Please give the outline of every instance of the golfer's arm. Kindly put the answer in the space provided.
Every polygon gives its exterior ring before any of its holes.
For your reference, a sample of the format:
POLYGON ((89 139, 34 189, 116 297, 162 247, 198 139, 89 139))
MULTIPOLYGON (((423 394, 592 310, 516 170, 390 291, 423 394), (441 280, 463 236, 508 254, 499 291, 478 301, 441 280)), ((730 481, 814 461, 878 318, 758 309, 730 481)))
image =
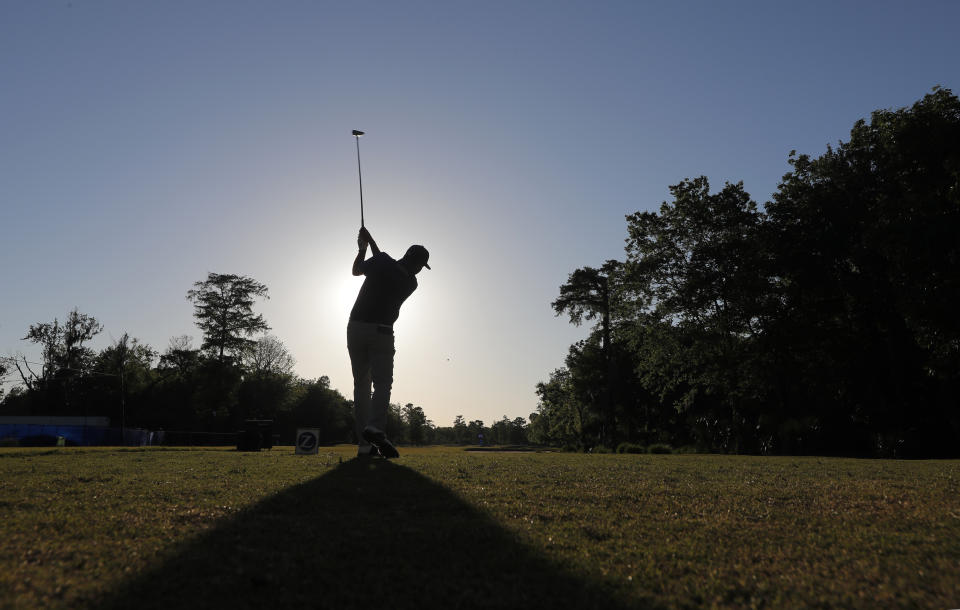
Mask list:
POLYGON ((366 248, 364 247, 359 250, 357 255, 353 263, 352 270, 352 276, 359 276, 363 274, 360 268, 365 258, 366 252, 366 248))
POLYGON ((380 251, 376 243, 373 239, 372 236, 369 241, 369 243, 372 253, 374 256, 380 253, 380 251))

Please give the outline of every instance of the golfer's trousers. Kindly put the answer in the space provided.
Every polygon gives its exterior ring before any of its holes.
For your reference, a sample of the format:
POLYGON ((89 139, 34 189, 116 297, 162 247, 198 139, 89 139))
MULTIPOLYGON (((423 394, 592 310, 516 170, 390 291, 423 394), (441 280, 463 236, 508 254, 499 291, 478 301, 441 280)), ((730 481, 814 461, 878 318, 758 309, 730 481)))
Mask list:
POLYGON ((393 330, 390 326, 371 323, 349 321, 347 329, 347 344, 351 362, 354 381, 354 412, 356 423, 356 435, 361 448, 369 445, 362 437, 362 431, 367 425, 386 432, 386 423, 392 385, 395 348, 393 330))

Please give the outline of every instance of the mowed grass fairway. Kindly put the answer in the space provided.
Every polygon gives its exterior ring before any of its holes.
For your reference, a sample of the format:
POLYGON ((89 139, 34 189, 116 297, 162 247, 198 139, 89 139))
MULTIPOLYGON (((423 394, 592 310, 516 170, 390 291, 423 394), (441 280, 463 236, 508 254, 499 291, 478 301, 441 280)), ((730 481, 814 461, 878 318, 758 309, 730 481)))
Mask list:
POLYGON ((604 455, 473 452, 452 448, 403 449, 400 460, 374 463, 352 459, 355 447, 322 448, 318 456, 296 456, 289 446, 254 454, 222 449, 0 449, 0 607, 64 607, 166 608, 215 607, 450 608, 894 607, 960 607, 960 461, 896 461, 684 455, 604 455))

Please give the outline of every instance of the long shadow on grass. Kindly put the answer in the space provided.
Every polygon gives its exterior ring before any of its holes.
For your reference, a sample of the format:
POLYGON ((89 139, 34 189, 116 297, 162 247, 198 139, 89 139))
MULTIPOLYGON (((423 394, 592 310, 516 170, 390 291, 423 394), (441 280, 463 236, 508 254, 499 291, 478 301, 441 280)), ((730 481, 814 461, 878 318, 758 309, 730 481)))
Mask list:
POLYGON ((482 608, 623 608, 627 605, 601 584, 562 568, 447 489, 410 469, 393 463, 352 460, 317 478, 279 493, 189 543, 158 568, 134 579, 96 606, 118 608, 214 608, 229 607, 380 608, 384 610, 482 608))

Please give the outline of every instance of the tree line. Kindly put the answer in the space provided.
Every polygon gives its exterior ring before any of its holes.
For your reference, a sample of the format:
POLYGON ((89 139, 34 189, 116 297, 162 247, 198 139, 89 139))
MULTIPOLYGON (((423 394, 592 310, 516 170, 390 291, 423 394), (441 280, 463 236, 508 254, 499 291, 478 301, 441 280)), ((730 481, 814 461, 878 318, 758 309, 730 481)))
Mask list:
MULTIPOLYGON (((352 402, 330 386, 329 378, 303 379, 292 372, 296 361, 279 338, 273 336, 263 316, 254 312, 255 301, 268 298, 268 287, 247 276, 211 273, 186 293, 193 306, 196 323, 203 334, 201 345, 195 348, 191 336, 174 337, 162 353, 124 333, 118 340, 97 352, 88 345, 104 328, 95 317, 74 309, 64 319, 30 325, 23 339, 37 345, 41 354, 37 363, 22 355, 0 359, 0 374, 18 375, 22 383, 0 397, 0 415, 40 415, 109 416, 113 426, 167 431, 169 442, 203 442, 218 433, 232 433, 242 429, 247 419, 273 419, 273 429, 283 443, 292 443, 298 427, 317 427, 322 443, 356 442, 352 402)), ((411 404, 389 406, 388 431, 396 442, 413 444, 479 442, 477 434, 504 440, 518 438, 515 428, 523 430, 526 422, 497 422, 488 429, 479 421, 461 425, 462 416, 449 428, 438 428, 426 416, 421 407, 411 404)))
POLYGON ((564 366, 537 386, 539 403, 528 428, 532 441, 580 448, 661 443, 705 451, 770 454, 822 454, 895 457, 943 457, 960 455, 960 325, 954 309, 960 298, 960 102, 949 89, 936 88, 909 108, 876 111, 853 126, 849 138, 817 157, 790 152, 788 172, 761 208, 737 182, 712 193, 706 177, 690 178, 670 187, 672 198, 655 211, 627 215, 625 258, 573 271, 552 306, 574 324, 594 322, 588 338, 571 346, 564 366))

